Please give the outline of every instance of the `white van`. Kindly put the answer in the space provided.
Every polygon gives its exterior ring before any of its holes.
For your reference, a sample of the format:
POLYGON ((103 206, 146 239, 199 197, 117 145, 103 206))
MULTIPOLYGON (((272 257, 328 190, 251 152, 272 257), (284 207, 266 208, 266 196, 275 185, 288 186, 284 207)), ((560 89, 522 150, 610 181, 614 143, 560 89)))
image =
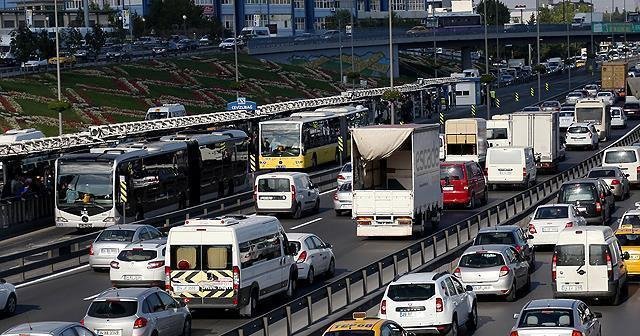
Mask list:
POLYGON ((257 303, 261 300, 279 293, 285 293, 289 298, 294 295, 297 278, 297 267, 293 259, 294 251, 289 246, 288 240, 278 219, 270 216, 254 216, 250 217, 235 215, 208 219, 188 219, 183 226, 177 226, 170 229, 167 240, 167 251, 165 259, 166 289, 174 298, 187 304, 189 308, 217 308, 237 311, 240 315, 249 317, 255 314, 257 303))
POLYGON ((587 298, 606 299, 615 305, 619 304, 627 284, 627 272, 624 260, 629 258, 628 252, 622 253, 620 245, 611 228, 607 226, 582 226, 580 227, 567 228, 559 234, 552 259, 552 286, 554 298, 587 298))
POLYGON ((509 115, 494 115, 491 120, 487 120, 487 140, 489 147, 502 147, 511 146, 512 142, 512 123, 511 119, 509 115))
POLYGON ((446 158, 446 154, 445 135, 443 134, 439 134, 440 147, 439 148, 439 159, 440 161, 444 161, 446 158))
POLYGON ((527 188, 535 184, 537 177, 537 171, 533 149, 530 147, 492 147, 487 150, 487 159, 485 169, 488 185, 492 190, 498 185, 518 185, 527 188))
POLYGON ((185 107, 181 104, 163 104, 162 106, 149 108, 145 116, 145 120, 150 120, 161 119, 186 116, 187 115, 185 107))
POLYGON ((7 130, 4 134, 0 134, 0 143, 10 143, 20 141, 32 140, 37 139, 43 138, 45 137, 42 132, 32 128, 27 129, 15 129, 7 130))
POLYGON ((255 210, 257 214, 270 213, 289 213, 295 218, 300 218, 304 212, 309 211, 318 212, 320 204, 319 190, 314 185, 309 178, 308 174, 300 172, 278 172, 259 175, 256 179, 254 187, 255 210))
POLYGON ((640 147, 634 146, 623 146, 619 147, 612 147, 605 150, 603 157, 602 166, 605 167, 619 167, 624 174, 628 175, 628 179, 631 184, 640 184, 640 147))
POLYGON ((266 27, 244 27, 241 32, 239 36, 246 38, 267 38, 271 37, 269 29, 266 27))

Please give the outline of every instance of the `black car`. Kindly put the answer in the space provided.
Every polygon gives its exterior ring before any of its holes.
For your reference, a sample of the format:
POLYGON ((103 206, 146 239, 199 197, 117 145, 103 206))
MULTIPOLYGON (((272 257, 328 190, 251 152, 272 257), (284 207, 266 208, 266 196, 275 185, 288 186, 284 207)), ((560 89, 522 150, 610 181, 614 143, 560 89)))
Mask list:
POLYGON ((530 272, 535 270, 535 250, 527 242, 527 240, 533 238, 520 227, 515 225, 505 225, 503 226, 497 226, 480 229, 476 237, 473 242, 473 245, 485 245, 500 244, 513 246, 522 256, 526 260, 528 261, 530 266, 529 268, 530 272))
POLYGON ((194 40, 187 39, 183 39, 176 43, 177 50, 182 51, 187 51, 196 50, 198 47, 198 42, 194 40))
POLYGON ((612 212, 615 208, 615 201, 614 196, 608 184, 601 179, 597 178, 582 178, 563 183, 558 193, 557 203, 568 204, 574 204, 581 214, 586 220, 588 224, 601 225, 606 225, 611 218, 612 212))

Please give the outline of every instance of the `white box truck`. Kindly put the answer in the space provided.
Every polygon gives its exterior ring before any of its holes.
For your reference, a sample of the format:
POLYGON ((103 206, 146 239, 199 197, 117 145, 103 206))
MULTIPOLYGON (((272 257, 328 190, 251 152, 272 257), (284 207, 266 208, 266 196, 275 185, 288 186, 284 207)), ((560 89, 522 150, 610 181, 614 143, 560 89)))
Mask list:
POLYGON ((407 124, 403 125, 378 125, 351 129, 352 137, 353 205, 352 214, 357 226, 357 237, 368 237, 408 236, 425 233, 429 225, 435 227, 439 222, 442 209, 442 192, 440 184, 439 153, 439 126, 435 124, 407 124))
POLYGON ((511 115, 512 125, 512 146, 523 147, 532 147, 535 155, 537 168, 552 171, 556 169, 559 162, 565 157, 565 150, 560 138, 559 123, 559 116, 558 112, 535 112, 531 113, 525 112, 516 112, 511 115))
POLYGON ((483 165, 486 159, 487 141, 487 124, 485 119, 477 118, 464 118, 462 119, 450 119, 445 122, 445 140, 447 157, 444 161, 475 161, 483 165))
POLYGON ((491 120, 487 120, 487 140, 489 147, 506 147, 511 146, 512 130, 513 132, 511 118, 509 114, 504 114, 502 115, 494 115, 491 120))

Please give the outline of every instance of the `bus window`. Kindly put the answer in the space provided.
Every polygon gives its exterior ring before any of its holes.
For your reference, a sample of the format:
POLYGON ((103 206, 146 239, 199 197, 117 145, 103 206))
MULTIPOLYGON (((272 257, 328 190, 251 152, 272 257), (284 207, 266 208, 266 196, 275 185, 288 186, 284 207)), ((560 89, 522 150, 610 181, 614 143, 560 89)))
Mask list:
POLYGON ((301 143, 300 136, 300 124, 296 123, 284 123, 280 124, 276 123, 266 123, 260 125, 261 141, 261 155, 266 157, 273 156, 280 156, 289 157, 298 156, 301 154, 300 147, 301 143))

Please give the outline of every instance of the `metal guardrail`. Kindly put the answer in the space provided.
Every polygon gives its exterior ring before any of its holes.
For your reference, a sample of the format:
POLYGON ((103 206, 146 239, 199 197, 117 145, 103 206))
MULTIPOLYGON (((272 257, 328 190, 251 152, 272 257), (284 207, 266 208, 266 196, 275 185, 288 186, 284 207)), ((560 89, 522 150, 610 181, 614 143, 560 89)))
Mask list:
MULTIPOLYGON (((274 334, 282 335, 286 329, 286 336, 319 329, 333 322, 353 309, 367 303, 378 303, 385 287, 397 276, 435 265, 470 244, 480 228, 515 223, 531 213, 538 205, 548 201, 556 194, 562 183, 585 176, 590 169, 600 165, 604 149, 566 171, 562 172, 539 184, 453 225, 419 241, 406 248, 350 273, 308 294, 293 300, 226 333, 221 336, 239 336, 250 335, 258 332, 265 335, 274 334)), ((640 139, 640 124, 624 136, 607 147, 630 145, 640 139)))
MULTIPOLYGON (((66 268, 83 264, 87 262, 88 248, 100 232, 95 232, 64 241, 33 249, 0 256, 0 278, 15 277, 8 280, 15 282, 23 282, 29 279, 53 273, 66 268)), ((173 226, 181 225, 187 219, 195 217, 211 217, 248 208, 254 204, 252 191, 246 191, 238 194, 182 210, 176 211, 159 216, 135 222, 135 224, 146 224, 155 226, 166 232, 173 226)), ((312 181, 323 191, 331 190, 336 187, 336 179, 341 167, 335 167, 311 175, 312 181)))
POLYGON ((9 234, 19 230, 24 230, 25 227, 36 228, 42 220, 51 220, 54 211, 53 206, 53 195, 50 191, 45 193, 29 195, 22 197, 18 197, 0 200, 0 239, 9 234), (20 225, 20 228, 15 227, 20 225))

